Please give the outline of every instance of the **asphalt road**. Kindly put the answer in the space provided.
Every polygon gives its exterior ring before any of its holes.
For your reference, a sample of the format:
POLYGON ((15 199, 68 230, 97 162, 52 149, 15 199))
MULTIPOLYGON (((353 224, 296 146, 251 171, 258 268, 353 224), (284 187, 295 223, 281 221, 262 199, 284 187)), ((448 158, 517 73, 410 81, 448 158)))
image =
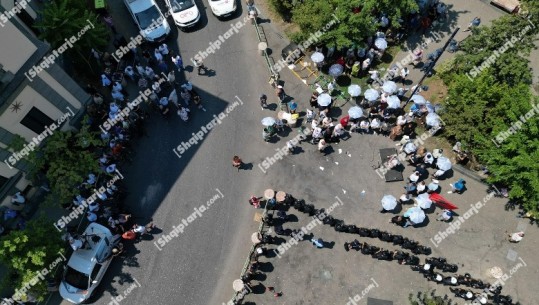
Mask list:
MULTIPOLYGON (((138 141, 135 147, 136 153, 133 164, 124 174, 129 191, 128 204, 142 223, 153 217, 158 229, 153 239, 140 242, 129 249, 127 258, 115 260, 106 275, 96 304, 110 304, 112 296, 122 295, 130 304, 220 304, 232 298, 231 282, 239 275, 250 246, 249 237, 258 224, 252 220, 252 210, 246 209, 248 196, 252 193, 260 194, 266 187, 260 179, 261 173, 256 169, 238 172, 231 165, 232 156, 239 154, 248 164, 252 155, 262 155, 265 149, 261 144, 260 109, 257 102, 260 89, 269 90, 263 58, 257 54, 257 37, 252 25, 248 23, 222 44, 220 50, 204 60, 205 65, 214 71, 214 76, 198 76, 196 72, 177 74, 178 80, 188 79, 198 88, 207 112, 192 109, 190 121, 185 125, 175 114, 166 121, 155 113, 149 120, 148 137, 138 141), (173 151, 182 141, 188 142, 191 136, 229 106, 240 99, 242 103, 237 106, 197 144, 178 158, 173 151), (225 198, 218 198, 215 203, 185 228, 184 233, 168 242, 160 252, 154 243, 161 236, 168 233, 197 208, 221 192, 225 198), (126 293, 136 279, 140 286, 126 293)), ((215 41, 229 29, 231 24, 244 20, 245 12, 238 1, 238 15, 222 22, 213 16, 207 2, 196 0, 202 14, 198 28, 186 33, 179 31, 174 27, 167 45, 181 53, 188 71, 192 71, 189 61, 198 51, 206 49, 210 41, 215 41)), ((109 3, 116 27, 128 40, 137 34, 122 0, 109 3)), ((169 24, 175 25, 170 17, 169 24)))

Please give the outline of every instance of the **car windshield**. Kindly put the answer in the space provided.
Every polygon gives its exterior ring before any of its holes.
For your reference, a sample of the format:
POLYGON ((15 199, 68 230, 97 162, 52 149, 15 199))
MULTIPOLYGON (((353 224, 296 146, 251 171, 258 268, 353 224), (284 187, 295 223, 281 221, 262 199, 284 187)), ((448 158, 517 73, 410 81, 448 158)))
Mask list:
POLYGON ((78 271, 74 269, 67 265, 67 269, 64 276, 64 281, 70 285, 74 287, 79 289, 84 290, 88 288, 89 280, 89 276, 78 271))
POLYGON ((157 7, 153 6, 151 6, 151 7, 144 11, 140 12, 136 14, 136 18, 141 28, 141 29, 145 29, 151 26, 153 21, 154 20, 158 21, 161 17, 157 7))
POLYGON ((171 5, 173 13, 177 13, 190 8, 194 6, 195 4, 193 0, 172 0, 171 3, 171 5))

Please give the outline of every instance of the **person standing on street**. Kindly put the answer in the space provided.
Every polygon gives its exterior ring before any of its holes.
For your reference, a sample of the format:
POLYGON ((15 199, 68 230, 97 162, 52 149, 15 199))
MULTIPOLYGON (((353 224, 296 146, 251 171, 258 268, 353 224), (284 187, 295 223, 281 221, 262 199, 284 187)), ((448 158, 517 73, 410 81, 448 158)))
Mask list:
POLYGON ((183 65, 183 61, 180 55, 175 55, 171 50, 171 55, 172 61, 178 70, 178 72, 181 72, 184 67, 183 65))
POLYGON ((194 62, 194 64, 197 69, 198 75, 201 75, 201 70, 204 70, 205 74, 207 70, 202 61, 202 60, 195 59, 194 62))
POLYGON ((238 173, 240 169, 241 168, 243 163, 240 157, 238 156, 234 156, 232 162, 233 167, 237 168, 238 173))
POLYGON ((263 93, 260 97, 260 104, 263 111, 267 106, 267 96, 264 94, 263 93))
POLYGON ((103 21, 104 21, 107 27, 109 27, 114 34, 117 34, 116 28, 115 28, 112 17, 111 18, 110 14, 107 14, 107 15, 103 17, 103 21))

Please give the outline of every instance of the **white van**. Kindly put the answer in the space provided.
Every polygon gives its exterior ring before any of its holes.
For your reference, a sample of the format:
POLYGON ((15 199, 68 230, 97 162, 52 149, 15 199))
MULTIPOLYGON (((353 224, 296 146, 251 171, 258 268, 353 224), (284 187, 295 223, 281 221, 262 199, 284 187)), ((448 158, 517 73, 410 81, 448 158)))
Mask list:
POLYGON ((150 42, 161 42, 167 38, 171 30, 166 18, 165 18, 154 0, 124 0, 127 7, 139 29, 140 33, 144 39, 150 42))

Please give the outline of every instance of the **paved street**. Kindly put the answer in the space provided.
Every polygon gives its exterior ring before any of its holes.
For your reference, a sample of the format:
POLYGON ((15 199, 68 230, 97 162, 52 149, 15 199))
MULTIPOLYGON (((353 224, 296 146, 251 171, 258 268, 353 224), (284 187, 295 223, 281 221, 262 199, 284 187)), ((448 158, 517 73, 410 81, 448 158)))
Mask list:
MULTIPOLYGON (((351 139, 332 146, 334 151, 323 157, 311 144, 301 144, 301 151, 276 163, 264 174, 258 166, 267 157, 272 157, 278 148, 285 146, 286 140, 281 138, 276 144, 263 142, 260 121, 264 116, 276 116, 275 112, 260 109, 257 97, 262 93, 267 94, 271 103, 277 101, 267 81, 268 75, 263 58, 257 54, 257 37, 252 25, 248 23, 222 44, 221 49, 204 60, 206 66, 216 72, 214 76, 199 76, 194 72, 186 72, 179 81, 190 80, 199 90, 207 112, 192 110, 190 120, 186 125, 174 114, 167 122, 155 113, 150 119, 147 130, 149 136, 136 142, 134 164, 123 172, 129 189, 128 204, 141 222, 148 222, 152 216, 158 229, 152 240, 145 240, 128 249, 127 257, 113 262, 103 281, 97 304, 110 304, 112 296, 125 295, 124 304, 223 304, 232 298, 232 281, 238 278, 250 246, 250 236, 259 225, 253 219, 256 211, 246 203, 251 194, 261 196, 265 189, 283 190, 320 208, 330 206, 338 197, 345 204, 335 209, 332 215, 350 224, 367 227, 375 227, 407 236, 433 248, 433 255, 446 257, 450 262, 459 263, 459 273, 469 272, 474 276, 484 279, 489 268, 497 265, 505 271, 518 263, 505 258, 512 248, 528 264, 504 286, 504 293, 517 297, 524 304, 539 304, 533 299, 538 263, 534 261, 532 241, 538 237, 537 231, 530 227, 522 244, 512 245, 503 240, 506 231, 516 231, 519 223, 512 213, 503 211, 503 201, 493 198, 480 212, 463 225, 462 229, 435 248, 429 240, 448 225, 435 221, 435 214, 429 214, 430 223, 424 228, 399 228, 388 223, 389 214, 379 214, 379 201, 385 193, 398 197, 402 192, 402 183, 386 183, 377 176, 371 167, 379 162, 378 148, 396 147, 390 139, 379 136, 354 134, 351 139), (196 145, 192 146, 179 159, 172 150, 190 137, 236 101, 243 103, 235 108, 196 145), (224 198, 219 198, 198 218, 187 226, 182 234, 158 249, 157 240, 177 226, 200 206, 222 193, 224 198), (238 172, 231 165, 231 157, 238 154, 252 168, 238 172), (135 281, 142 286, 124 294, 135 281), (366 190, 366 197, 360 197, 361 190, 366 190)), ((366 288, 373 278, 380 287, 370 290, 368 296, 395 301, 395 304, 406 304, 408 294, 434 287, 408 268, 392 262, 379 262, 355 252, 345 253, 342 243, 353 239, 353 235, 337 233, 330 226, 317 226, 312 232, 316 237, 335 242, 333 249, 316 249, 307 242, 300 243, 280 258, 268 259, 273 268, 263 283, 283 290, 284 296, 277 300, 271 295, 250 295, 247 300, 260 304, 343 304, 366 288)), ((192 57, 230 29, 230 24, 242 21, 246 14, 239 0, 240 15, 226 21, 219 21, 212 15, 207 3, 196 0, 203 17, 197 29, 186 33, 174 29, 168 45, 180 52, 187 66, 192 57)), ((481 1, 449 0, 451 25, 465 27, 475 15, 480 13, 484 24, 502 14, 481 1)), ((287 93, 297 99, 301 109, 305 109, 310 93, 309 88, 284 69, 282 75, 287 93)), ((111 11, 118 29, 127 39, 137 34, 122 1, 111 2, 111 11)), ((465 212, 469 205, 482 199, 486 195, 484 186, 467 178, 469 191, 461 196, 446 195, 465 212)), ((265 22, 270 47, 278 60, 281 48, 288 43, 277 35, 277 30, 265 22)), ((300 228, 309 222, 304 214, 291 210, 299 220, 284 227, 300 228)), ((445 41, 430 44, 427 53, 432 52, 445 41)), ((285 138, 289 139, 298 134, 293 128, 285 138)), ((451 181, 443 181, 442 186, 445 194, 451 181)), ((419 72, 413 71, 410 78, 419 80, 419 72)), ((460 32, 456 40, 462 40, 466 35, 460 32)), ((382 242, 372 242, 378 246, 387 247, 382 242)), ((340 117, 340 110, 336 110, 333 117, 340 117)), ((408 167, 404 177, 412 173, 408 167)), ((453 180, 461 176, 456 172, 453 180)), ((347 113, 348 105, 341 112, 347 113)))

